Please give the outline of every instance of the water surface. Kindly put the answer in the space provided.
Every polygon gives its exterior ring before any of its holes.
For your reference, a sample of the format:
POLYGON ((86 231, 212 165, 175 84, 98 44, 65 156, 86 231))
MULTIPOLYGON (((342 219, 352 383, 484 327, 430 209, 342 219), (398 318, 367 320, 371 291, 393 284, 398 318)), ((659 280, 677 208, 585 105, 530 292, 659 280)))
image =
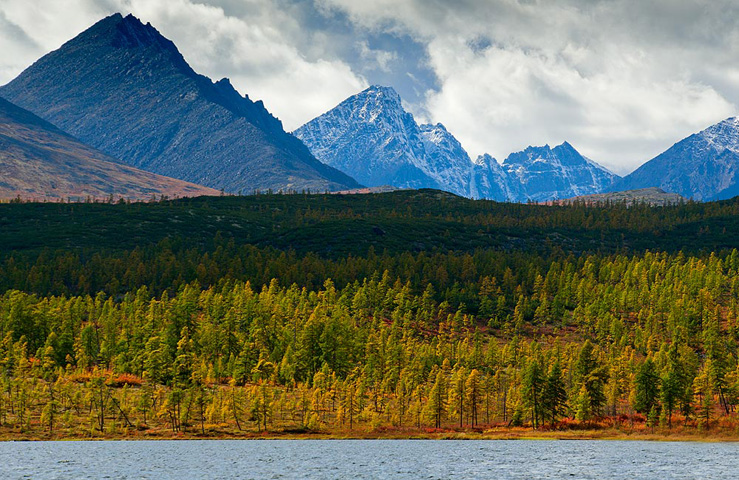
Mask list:
POLYGON ((710 443, 611 441, 457 441, 383 440, 217 441, 0 442, 0 479, 22 479, 233 479, 529 479, 739 479, 739 443, 710 443))

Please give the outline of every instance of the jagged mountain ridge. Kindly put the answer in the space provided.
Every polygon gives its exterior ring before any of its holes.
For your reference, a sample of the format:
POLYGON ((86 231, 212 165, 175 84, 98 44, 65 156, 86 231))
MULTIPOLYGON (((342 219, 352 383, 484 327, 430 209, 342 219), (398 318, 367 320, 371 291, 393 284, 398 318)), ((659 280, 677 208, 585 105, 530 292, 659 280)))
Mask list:
POLYGON ((356 188, 361 186, 348 176, 318 161, 300 141, 283 130, 281 122, 267 111, 261 101, 253 102, 246 96, 241 96, 226 79, 215 83, 192 70, 174 44, 149 24, 145 25, 134 17, 115 14, 100 21, 55 51, 44 56, 6 86, 0 88, 0 95, 42 117, 90 145, 135 167, 232 192, 248 192, 258 189, 323 191, 356 188))
POLYGON ((504 201, 527 201, 526 195, 521 184, 516 182, 512 182, 508 174, 497 160, 488 154, 485 154, 480 156, 474 161, 475 165, 472 170, 470 182, 470 198, 480 198, 504 201))
POLYGON ((739 118, 732 117, 707 128, 678 142, 661 154, 646 163, 612 186, 611 190, 628 190, 651 187, 658 187, 666 191, 676 193, 686 198, 703 201, 717 200, 730 198, 739 194, 739 118))
POLYGON ((0 199, 55 200, 61 199, 84 200, 88 198, 102 199, 110 197, 137 200, 148 200, 154 197, 166 196, 170 198, 220 194, 216 190, 139 170, 123 164, 99 151, 88 146, 31 113, 0 98, 0 199))
POLYGON ((442 124, 430 125, 418 125, 411 114, 403 108, 400 96, 391 87, 373 86, 349 98, 330 111, 310 121, 294 132, 311 150, 318 159, 350 175, 368 186, 391 185, 402 188, 437 188, 467 197, 522 202, 529 201, 550 200, 600 192, 612 183, 616 176, 580 154, 567 142, 557 147, 532 147, 508 157, 502 166, 487 154, 472 161, 460 143, 442 124))
POLYGON ((540 147, 528 147, 524 151, 510 154, 503 163, 503 168, 508 174, 510 180, 517 178, 527 199, 534 201, 544 201, 593 194, 605 191, 619 177, 591 160, 583 156, 567 142, 552 148, 547 145, 540 147))
POLYGON ((314 119, 294 132, 295 136, 302 140, 319 160, 348 174, 359 182, 369 186, 391 185, 401 188, 436 188, 467 196, 465 181, 460 175, 459 168, 469 164, 469 158, 454 137, 450 135, 442 125, 418 125, 411 114, 403 109, 400 96, 392 88, 373 86, 360 93, 349 98, 330 111, 314 119))

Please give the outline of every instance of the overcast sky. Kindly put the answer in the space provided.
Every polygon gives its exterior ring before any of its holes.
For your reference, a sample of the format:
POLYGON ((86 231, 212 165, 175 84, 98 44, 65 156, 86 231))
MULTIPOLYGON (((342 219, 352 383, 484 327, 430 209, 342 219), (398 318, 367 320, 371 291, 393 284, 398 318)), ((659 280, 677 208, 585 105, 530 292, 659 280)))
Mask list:
POLYGON ((216 79, 228 76, 239 91, 260 100, 292 130, 371 84, 394 86, 420 122, 442 122, 474 157, 487 152, 501 161, 510 153, 532 145, 570 143, 587 156, 621 174, 627 173, 684 137, 737 113, 739 102, 739 0, 98 0, 0 0, 0 83, 6 83, 42 55, 54 49, 101 18, 115 12, 132 13, 174 41, 195 70, 216 79))

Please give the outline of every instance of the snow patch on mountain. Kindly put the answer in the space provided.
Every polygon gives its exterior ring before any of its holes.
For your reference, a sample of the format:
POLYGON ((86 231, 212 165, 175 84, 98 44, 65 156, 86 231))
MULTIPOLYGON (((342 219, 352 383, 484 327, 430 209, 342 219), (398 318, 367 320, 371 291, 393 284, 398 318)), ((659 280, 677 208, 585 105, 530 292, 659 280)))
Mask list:
POLYGON ((646 163, 614 185, 611 190, 631 190, 639 188, 658 187, 668 192, 676 193, 686 198, 703 201, 730 198, 739 194, 739 118, 732 117, 707 128, 680 141, 661 154, 646 163))
POLYGON ((440 123, 433 125, 418 125, 411 114, 404 110, 400 96, 390 87, 373 86, 349 98, 330 111, 309 122, 294 132, 319 160, 348 174, 367 186, 390 185, 402 188, 438 188, 466 197, 518 202, 550 200, 602 192, 617 176, 579 154, 568 142, 556 147, 530 147, 507 158, 503 165, 489 155, 482 155, 473 161, 457 139, 440 123))
POLYGON ((311 150, 319 160, 348 174, 367 186, 391 185, 401 188, 438 188, 460 195, 469 196, 467 176, 459 170, 468 170, 469 158, 457 140, 440 124, 419 126, 411 114, 404 110, 401 99, 395 90, 387 87, 375 86, 347 99, 335 108, 311 121, 294 132, 311 150))
POLYGON ((567 142, 552 148, 547 145, 540 147, 527 147, 524 151, 514 153, 508 156, 503 164, 503 169, 508 173, 509 177, 517 179, 522 188, 523 200, 544 201, 560 199, 603 192, 618 178, 615 174, 582 155, 567 142))

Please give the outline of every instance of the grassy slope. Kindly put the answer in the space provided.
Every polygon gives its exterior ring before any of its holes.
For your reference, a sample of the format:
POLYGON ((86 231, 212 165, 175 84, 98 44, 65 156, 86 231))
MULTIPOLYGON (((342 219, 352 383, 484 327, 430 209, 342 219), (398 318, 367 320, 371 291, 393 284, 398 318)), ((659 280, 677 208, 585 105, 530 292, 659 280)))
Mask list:
POLYGON ((155 196, 175 197, 219 194, 216 190, 143 171, 120 163, 116 160, 86 145, 32 114, 0 98, 0 199, 11 199, 16 198, 42 200, 100 198, 111 196, 147 200, 155 196))

